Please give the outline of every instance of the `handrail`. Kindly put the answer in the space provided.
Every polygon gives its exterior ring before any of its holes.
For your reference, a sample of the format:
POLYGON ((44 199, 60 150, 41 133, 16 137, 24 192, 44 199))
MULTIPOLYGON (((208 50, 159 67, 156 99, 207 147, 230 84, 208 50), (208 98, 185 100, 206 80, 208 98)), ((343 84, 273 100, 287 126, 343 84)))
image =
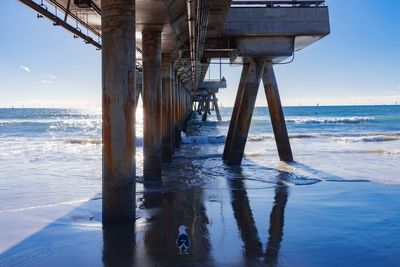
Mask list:
POLYGON ((77 36, 78 36, 83 39, 86 43, 94 45, 96 48, 101 49, 101 44, 98 42, 94 40, 89 36, 88 35, 83 33, 78 29, 72 26, 56 15, 52 13, 45 8, 31 0, 18 0, 22 3, 39 13, 43 16, 53 21, 55 26, 58 25, 64 28, 72 33, 77 36))
POLYGON ((235 7, 236 6, 252 6, 257 5, 255 6, 274 7, 311 7, 320 6, 324 4, 325 0, 312 1, 310 0, 291 0, 293 1, 287 0, 278 0, 274 1, 268 0, 255 0, 241 1, 237 1, 233 0, 231 6, 235 7))

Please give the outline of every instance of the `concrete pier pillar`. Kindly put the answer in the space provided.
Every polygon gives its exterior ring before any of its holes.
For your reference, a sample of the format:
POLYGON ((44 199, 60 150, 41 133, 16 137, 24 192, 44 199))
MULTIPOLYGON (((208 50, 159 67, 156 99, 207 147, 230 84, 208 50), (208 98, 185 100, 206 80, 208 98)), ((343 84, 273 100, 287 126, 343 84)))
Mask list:
POLYGON ((135 67, 135 0, 103 0, 101 4, 102 14, 102 124, 103 145, 102 152, 102 220, 103 224, 124 223, 135 222, 135 181, 136 177, 135 162, 135 67))
POLYGON ((210 102, 210 97, 209 94, 206 98, 205 103, 205 107, 204 112, 202 117, 202 121, 206 121, 207 120, 208 112, 209 114, 210 102))
POLYGON ((158 181, 161 179, 162 149, 162 78, 161 73, 162 69, 161 58, 161 32, 157 31, 143 31, 142 35, 143 49, 143 86, 142 90, 144 122, 143 137, 143 154, 144 158, 143 169, 144 181, 158 181))
POLYGON ((234 130, 236 126, 237 119, 239 112, 240 103, 242 98, 249 69, 249 63, 244 63, 239 84, 237 94, 234 105, 231 117, 230 124, 227 135, 223 154, 223 160, 226 160, 231 146, 232 135, 234 130))
POLYGON ((175 114, 175 132, 174 136, 175 142, 175 147, 178 148, 180 147, 181 139, 180 120, 180 96, 181 86, 181 82, 179 77, 177 77, 175 92, 175 109, 176 107, 175 114))
POLYGON ((282 107, 279 94, 278 87, 274 72, 273 66, 271 62, 266 62, 264 69, 263 78, 262 76, 266 96, 267 98, 269 111, 274 133, 276 143, 279 155, 281 161, 291 162, 293 159, 292 152, 288 135, 282 107))
POLYGON ((175 151, 175 108, 176 110, 175 103, 175 98, 176 78, 176 74, 174 69, 173 68, 173 64, 170 66, 172 67, 171 80, 171 119, 170 123, 171 129, 170 127, 171 143, 172 144, 171 146, 172 152, 174 155, 175 151))
POLYGON ((171 53, 164 53, 162 56, 162 117, 162 158, 164 162, 172 162, 172 152, 173 154, 172 145, 173 147, 172 138, 172 110, 171 106, 172 92, 171 80, 172 72, 171 53))
POLYGON ((228 155, 227 156, 227 165, 240 165, 242 160, 246 143, 252 115, 254 108, 258 90, 264 68, 264 64, 265 60, 262 58, 250 58, 250 64, 244 90, 238 111, 238 114, 235 127, 232 134, 231 143, 228 155))
POLYGON ((217 99, 215 93, 213 93, 213 97, 214 109, 216 113, 217 119, 218 121, 222 121, 222 118, 221 117, 219 108, 217 99))

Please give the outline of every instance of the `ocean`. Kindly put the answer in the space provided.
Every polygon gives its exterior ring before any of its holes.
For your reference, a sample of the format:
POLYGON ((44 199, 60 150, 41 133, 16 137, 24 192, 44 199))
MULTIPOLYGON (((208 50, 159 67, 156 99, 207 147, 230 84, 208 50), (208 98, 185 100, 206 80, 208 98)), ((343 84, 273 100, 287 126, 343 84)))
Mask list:
MULTIPOLYGON (((349 263, 347 260, 353 256, 350 266, 372 266, 380 261, 389 265, 397 260, 392 254, 400 252, 399 238, 393 241, 393 235, 399 236, 400 150, 400 106, 319 106, 315 107, 285 107, 284 111, 295 162, 288 164, 279 161, 267 107, 257 107, 254 111, 243 162, 240 168, 228 168, 221 160, 232 108, 221 108, 222 121, 218 122, 213 111, 207 122, 201 122, 201 117, 194 114, 186 134, 182 134, 182 145, 174 156, 173 163, 163 165, 163 188, 148 190, 144 189, 142 174, 142 115, 139 107, 137 114, 137 232, 134 238, 138 244, 135 260, 157 263, 157 259, 172 263, 187 263, 187 259, 166 256, 148 243, 164 244, 165 240, 157 237, 161 230, 152 224, 161 225, 166 216, 175 216, 169 225, 173 234, 180 218, 193 226, 192 235, 201 236, 193 244, 193 257, 189 262, 203 265, 256 265, 271 258, 282 266, 292 266, 304 261, 306 266, 332 266, 349 263), (290 202, 286 210, 286 230, 278 230, 278 239, 273 239, 272 222, 275 208, 290 202), (388 228, 368 236, 372 228, 383 223, 388 228), (311 227, 307 223, 307 219, 319 221, 320 225, 311 227), (348 216, 345 222, 340 220, 340 209, 348 216), (336 239, 339 234, 351 239, 346 242, 336 239), (196 203, 190 210, 182 200, 196 203), (325 251, 313 259, 318 247, 325 251), (179 209, 172 214, 165 211, 172 207, 179 209), (266 206, 272 208, 272 213, 265 212, 266 206), (363 222, 364 212, 371 212, 363 222), (324 231, 313 237, 313 231, 324 231), (304 251, 297 255, 298 245, 304 251), (379 250, 379 246, 385 246, 385 252, 379 250), (360 254, 371 253, 363 259, 360 254), (339 261, 329 261, 338 256, 339 261), (240 214, 247 209, 248 215, 240 214), (359 252, 351 251, 356 246, 359 252), (161 200, 152 202, 158 196, 161 200)), ((0 265, 12 266, 24 259, 23 265, 51 266, 55 261, 54 255, 45 250, 38 259, 26 256, 36 253, 32 248, 38 246, 55 248, 41 239, 43 231, 50 228, 55 240, 69 226, 89 235, 88 229, 97 229, 93 244, 96 256, 84 263, 106 264, 105 248, 106 236, 102 236, 100 207, 101 191, 101 109, 0 109, 0 224, 3 236, 0 240, 0 265), (53 227, 65 227, 56 232, 53 227), (82 208, 93 202, 89 209, 82 208)), ((77 256, 88 257, 73 250, 73 241, 63 247, 63 265, 75 264, 82 265, 77 256), (68 252, 75 255, 74 260, 67 256, 68 252)))

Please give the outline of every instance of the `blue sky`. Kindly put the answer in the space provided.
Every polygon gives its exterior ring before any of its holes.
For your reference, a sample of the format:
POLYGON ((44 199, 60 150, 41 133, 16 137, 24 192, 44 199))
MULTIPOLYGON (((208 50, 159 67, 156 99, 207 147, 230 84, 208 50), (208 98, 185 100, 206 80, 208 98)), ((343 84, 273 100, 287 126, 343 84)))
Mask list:
MULTIPOLYGON (((400 1, 396 0, 327 0, 330 10, 331 34, 313 45, 297 53, 293 64, 275 66, 283 105, 319 105, 384 104, 393 104, 400 101, 400 1)), ((101 107, 101 52, 79 39, 74 39, 71 34, 58 27, 54 27, 50 21, 36 18, 36 13, 15 0, 10 0, 3 2, 0 11, 0 107, 101 107)), ((223 90, 218 97, 225 107, 233 104, 240 75, 241 67, 224 65, 222 71, 228 82, 228 88, 223 90)), ((265 94, 261 89, 256 104, 260 106, 266 105, 265 94)), ((210 77, 219 77, 219 66, 213 64, 210 77)))

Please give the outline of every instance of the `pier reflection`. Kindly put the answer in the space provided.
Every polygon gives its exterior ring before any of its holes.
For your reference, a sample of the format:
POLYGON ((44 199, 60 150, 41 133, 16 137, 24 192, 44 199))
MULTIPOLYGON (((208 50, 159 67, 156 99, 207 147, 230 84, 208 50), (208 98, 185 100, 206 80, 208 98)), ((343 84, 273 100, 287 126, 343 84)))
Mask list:
POLYGON ((102 259, 104 266, 135 266, 134 260, 135 248, 135 224, 116 224, 114 225, 103 225, 103 255, 102 259))
POLYGON ((260 240, 258 232, 253 215, 247 193, 244 183, 244 179, 230 179, 229 183, 231 190, 231 201, 235 219, 237 223, 238 229, 241 237, 244 243, 244 256, 247 260, 251 260, 262 255, 262 244, 260 240))
MULTIPOLYGON (((103 262, 105 266, 217 266, 221 258, 214 257, 220 248, 212 246, 209 219, 207 215, 204 188, 200 187, 174 191, 162 191, 162 185, 145 186, 139 208, 143 211, 143 216, 133 225, 104 226, 103 231, 103 262), (178 229, 181 224, 186 225, 192 242, 189 251, 189 255, 180 255, 176 243, 178 229)), ((242 248, 242 256, 234 257, 236 266, 279 266, 280 249, 284 233, 284 225, 285 209, 288 199, 288 188, 284 182, 290 180, 290 173, 280 172, 277 176, 277 181, 274 188, 274 198, 269 217, 268 239, 261 239, 259 231, 265 231, 266 227, 256 223, 255 216, 259 211, 251 208, 251 194, 246 186, 246 179, 240 168, 232 168, 228 171, 233 179, 228 179, 229 188, 233 213, 242 244, 234 244, 234 247, 242 248)), ((215 234, 220 235, 217 231, 215 234)))
POLYGON ((164 266, 207 266, 211 265, 211 260, 210 256, 211 246, 209 239, 208 225, 209 221, 205 210, 202 189, 198 188, 191 188, 193 189, 173 192, 163 192, 155 190, 150 190, 144 194, 144 207, 150 215, 147 220, 143 238, 144 251, 151 262, 156 265, 162 264, 164 266), (176 243, 178 232, 178 227, 183 224, 187 226, 187 231, 191 239, 191 243, 188 255, 180 255, 176 243))
MULTIPOLYGON (((244 181, 241 177, 240 179, 233 179, 229 180, 229 185, 231 189, 231 201, 235 219, 237 223, 238 229, 242 240, 244 244, 244 256, 246 260, 246 264, 257 265, 258 261, 262 255, 262 244, 260 240, 256 224, 253 215, 244 181)), ((283 238, 284 230, 284 216, 286 204, 288 200, 288 188, 282 181, 287 180, 288 173, 284 172, 280 172, 277 178, 277 183, 275 189, 274 205, 270 214, 269 235, 268 241, 264 255, 265 263, 268 266, 277 266, 279 263, 279 256, 280 244, 283 238)), ((233 169, 230 171, 234 172, 242 177, 241 169, 233 169)))
MULTIPOLYGON (((268 266, 278 266, 279 262, 279 257, 280 245, 283 238, 284 230, 284 217, 286 204, 288 200, 288 189, 286 185, 280 185, 278 184, 275 189, 275 193, 274 204, 270 216, 269 237, 266 249, 265 256, 265 261, 268 266)), ((280 173, 278 181, 285 180, 285 176, 288 173, 280 173)))

